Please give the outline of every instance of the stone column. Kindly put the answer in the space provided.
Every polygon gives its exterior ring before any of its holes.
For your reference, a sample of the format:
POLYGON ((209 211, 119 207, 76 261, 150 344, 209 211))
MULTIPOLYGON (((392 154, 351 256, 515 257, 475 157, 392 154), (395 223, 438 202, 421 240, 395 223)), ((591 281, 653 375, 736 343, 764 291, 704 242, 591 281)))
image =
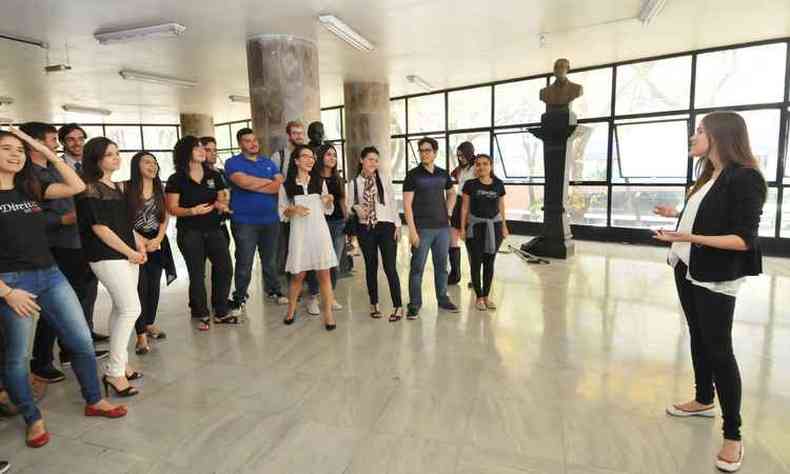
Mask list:
POLYGON ((282 34, 252 36, 247 42, 247 55, 253 128, 260 141, 264 153, 270 154, 286 146, 287 140, 285 129, 288 122, 292 120, 301 121, 306 127, 310 122, 320 120, 320 97, 318 52, 316 43, 311 40, 282 34))
POLYGON ((212 115, 202 114, 190 114, 182 113, 180 114, 181 130, 181 136, 193 135, 199 138, 205 136, 214 136, 214 124, 212 115))
POLYGON ((360 152, 366 146, 374 146, 380 151, 380 170, 384 173, 389 175, 391 171, 390 152, 391 135, 390 120, 391 122, 389 84, 378 82, 344 82, 344 100, 346 152, 346 158, 345 169, 351 172, 357 169, 360 152))

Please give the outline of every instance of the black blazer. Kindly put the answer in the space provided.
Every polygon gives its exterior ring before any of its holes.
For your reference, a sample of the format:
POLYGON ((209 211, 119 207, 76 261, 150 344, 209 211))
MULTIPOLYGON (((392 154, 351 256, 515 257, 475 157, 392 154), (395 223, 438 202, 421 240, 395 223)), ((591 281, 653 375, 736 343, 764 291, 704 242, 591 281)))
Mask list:
POLYGON ((689 268, 692 279, 702 282, 718 282, 734 280, 744 276, 757 275, 762 272, 762 257, 757 240, 760 218, 767 191, 765 180, 758 170, 737 165, 730 165, 722 171, 718 178, 701 202, 692 229, 693 234, 709 236, 739 235, 749 248, 745 251, 738 251, 719 249, 695 244, 691 245, 689 268))

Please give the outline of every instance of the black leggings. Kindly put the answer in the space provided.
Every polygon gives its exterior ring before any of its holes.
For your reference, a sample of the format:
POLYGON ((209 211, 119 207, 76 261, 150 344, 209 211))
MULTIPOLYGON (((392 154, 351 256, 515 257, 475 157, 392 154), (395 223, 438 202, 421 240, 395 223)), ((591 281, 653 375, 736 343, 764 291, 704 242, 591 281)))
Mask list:
POLYGON ((378 255, 380 250, 385 274, 388 281, 393 307, 398 308, 402 307, 401 290, 399 277, 396 267, 397 243, 394 239, 395 225, 389 222, 378 222, 370 231, 366 226, 360 225, 357 237, 365 261, 366 279, 369 297, 371 306, 379 303, 378 291, 378 255))
POLYGON ((496 256, 496 252, 501 244, 502 239, 501 234, 502 230, 501 223, 495 223, 495 232, 496 236, 495 249, 495 253, 491 254, 485 253, 486 229, 486 224, 476 224, 473 238, 466 237, 466 245, 470 266, 472 284, 477 297, 482 298, 489 296, 494 272, 494 264, 496 256), (481 266, 482 268, 482 286, 481 283, 481 266))
POLYGON ((163 269, 161 261, 161 251, 157 251, 152 253, 148 253, 148 260, 144 265, 140 266, 138 285, 137 289, 141 306, 141 313, 135 324, 136 335, 146 334, 146 326, 154 325, 160 297, 160 286, 163 269))
POLYGON ((714 384, 723 415, 723 430, 725 440, 741 440, 740 428, 741 424, 740 408, 741 404, 741 380, 738 366, 733 350, 731 337, 736 297, 717 293, 693 284, 686 278, 687 266, 679 261, 675 267, 675 279, 680 301, 688 323, 692 360, 694 371, 696 389, 695 400, 704 405, 712 404, 714 400, 714 384))

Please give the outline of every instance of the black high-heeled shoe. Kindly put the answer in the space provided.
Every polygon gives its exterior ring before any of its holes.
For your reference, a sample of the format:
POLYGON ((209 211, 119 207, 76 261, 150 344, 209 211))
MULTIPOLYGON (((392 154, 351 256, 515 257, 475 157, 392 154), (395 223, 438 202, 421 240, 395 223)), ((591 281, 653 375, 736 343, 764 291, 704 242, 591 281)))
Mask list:
POLYGON ((114 385, 109 381, 105 374, 102 378, 106 398, 109 398, 109 388, 112 387, 115 395, 119 397, 125 398, 135 396, 140 393, 138 390, 130 385, 127 389, 120 390, 114 385))
POLYGON ((290 325, 294 323, 295 319, 295 316, 291 318, 286 317, 283 319, 283 323, 286 325, 290 325))

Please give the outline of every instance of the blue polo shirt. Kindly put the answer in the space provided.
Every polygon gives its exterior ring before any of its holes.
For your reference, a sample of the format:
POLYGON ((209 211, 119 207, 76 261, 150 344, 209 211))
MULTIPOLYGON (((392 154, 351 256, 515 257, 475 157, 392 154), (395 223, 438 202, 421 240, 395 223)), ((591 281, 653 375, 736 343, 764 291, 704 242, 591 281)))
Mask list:
POLYGON ((244 224, 270 224, 279 222, 278 207, 278 195, 248 191, 237 186, 231 179, 234 173, 240 172, 257 178, 272 179, 279 173, 277 165, 267 157, 262 155, 257 157, 256 161, 251 161, 242 154, 230 158, 225 163, 225 174, 231 187, 231 200, 230 207, 233 212, 231 216, 232 222, 244 224))

